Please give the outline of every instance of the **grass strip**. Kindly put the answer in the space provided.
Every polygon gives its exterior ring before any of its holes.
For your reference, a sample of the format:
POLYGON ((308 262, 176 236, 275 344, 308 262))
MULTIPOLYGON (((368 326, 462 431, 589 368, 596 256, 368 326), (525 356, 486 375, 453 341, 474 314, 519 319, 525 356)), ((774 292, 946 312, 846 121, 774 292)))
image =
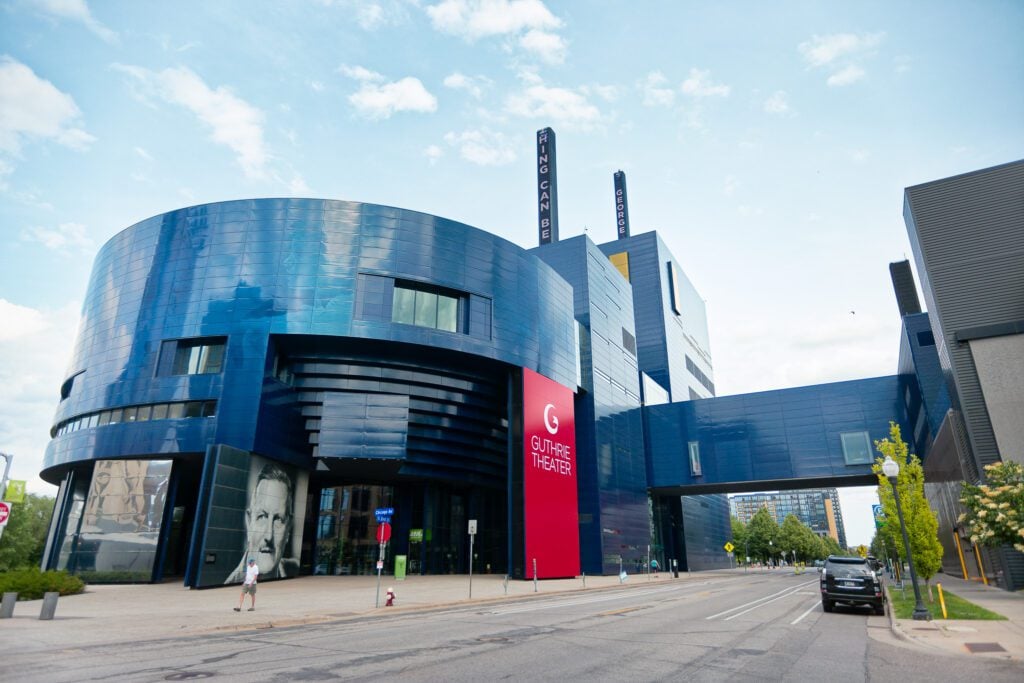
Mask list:
MULTIPOLYGON (((946 604, 948 619, 967 620, 1007 620, 1005 616, 986 609, 943 589, 943 596, 946 604)), ((913 589, 909 585, 903 590, 889 586, 887 588, 895 617, 901 619, 911 619, 915 605, 915 599, 913 589)), ((942 619, 943 617, 937 589, 933 586, 931 591, 933 600, 928 600, 928 590, 922 585, 922 597, 924 604, 934 619, 942 619)))

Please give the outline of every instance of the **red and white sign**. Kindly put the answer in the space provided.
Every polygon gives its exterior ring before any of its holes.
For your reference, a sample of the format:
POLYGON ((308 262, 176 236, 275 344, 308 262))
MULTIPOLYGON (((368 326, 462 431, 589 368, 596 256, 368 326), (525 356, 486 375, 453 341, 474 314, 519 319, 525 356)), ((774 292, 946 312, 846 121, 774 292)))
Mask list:
POLYGON ((535 559, 538 578, 576 577, 580 571, 579 528, 574 410, 574 395, 571 390, 525 367, 523 371, 524 392, 524 547, 527 578, 531 577, 535 559))
POLYGON ((391 536, 391 525, 387 522, 379 524, 376 534, 376 538, 379 543, 383 543, 389 540, 391 536))
POLYGON ((0 527, 5 526, 10 516, 11 508, 11 504, 7 502, 0 502, 0 527))

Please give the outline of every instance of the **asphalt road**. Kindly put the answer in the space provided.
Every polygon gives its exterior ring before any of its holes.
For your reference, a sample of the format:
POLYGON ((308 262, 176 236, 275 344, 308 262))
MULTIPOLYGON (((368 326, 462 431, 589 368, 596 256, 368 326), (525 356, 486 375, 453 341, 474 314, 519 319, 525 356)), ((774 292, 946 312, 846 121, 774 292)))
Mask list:
POLYGON ((0 654, 0 679, 24 681, 80 681, 103 680, 152 681, 218 678, 251 681, 298 681, 396 679, 412 681, 513 680, 538 681, 753 681, 804 680, 827 681, 1024 681, 1020 663, 979 658, 955 657, 914 649, 892 639, 887 617, 871 617, 869 609, 837 609, 832 615, 821 612, 816 575, 752 574, 748 577, 643 585, 413 612, 392 612, 322 624, 105 645, 43 653, 0 654))

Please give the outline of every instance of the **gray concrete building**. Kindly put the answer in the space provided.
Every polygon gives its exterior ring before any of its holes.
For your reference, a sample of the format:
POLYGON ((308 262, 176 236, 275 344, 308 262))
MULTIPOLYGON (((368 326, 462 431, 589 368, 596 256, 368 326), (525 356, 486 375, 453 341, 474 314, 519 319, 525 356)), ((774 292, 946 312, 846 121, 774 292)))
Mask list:
MULTIPOLYGON (((958 538, 969 555, 970 542, 956 524, 960 479, 976 483, 984 480, 983 466, 1005 460, 1024 461, 1024 206, 1024 160, 905 188, 904 215, 951 404, 926 461, 929 499, 940 514, 940 537, 944 545, 954 545, 958 538)), ((1007 546, 997 551, 982 550, 973 562, 1007 589, 1024 588, 1024 555, 1007 546)))

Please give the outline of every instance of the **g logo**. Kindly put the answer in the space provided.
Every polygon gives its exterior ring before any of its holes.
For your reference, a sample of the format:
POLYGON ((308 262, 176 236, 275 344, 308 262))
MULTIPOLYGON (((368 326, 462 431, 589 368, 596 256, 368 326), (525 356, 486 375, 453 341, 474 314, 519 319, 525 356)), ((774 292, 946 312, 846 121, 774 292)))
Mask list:
POLYGON ((550 413, 556 407, 552 404, 546 404, 544 411, 544 420, 545 426, 548 432, 553 435, 557 433, 559 424, 558 417, 550 413))

